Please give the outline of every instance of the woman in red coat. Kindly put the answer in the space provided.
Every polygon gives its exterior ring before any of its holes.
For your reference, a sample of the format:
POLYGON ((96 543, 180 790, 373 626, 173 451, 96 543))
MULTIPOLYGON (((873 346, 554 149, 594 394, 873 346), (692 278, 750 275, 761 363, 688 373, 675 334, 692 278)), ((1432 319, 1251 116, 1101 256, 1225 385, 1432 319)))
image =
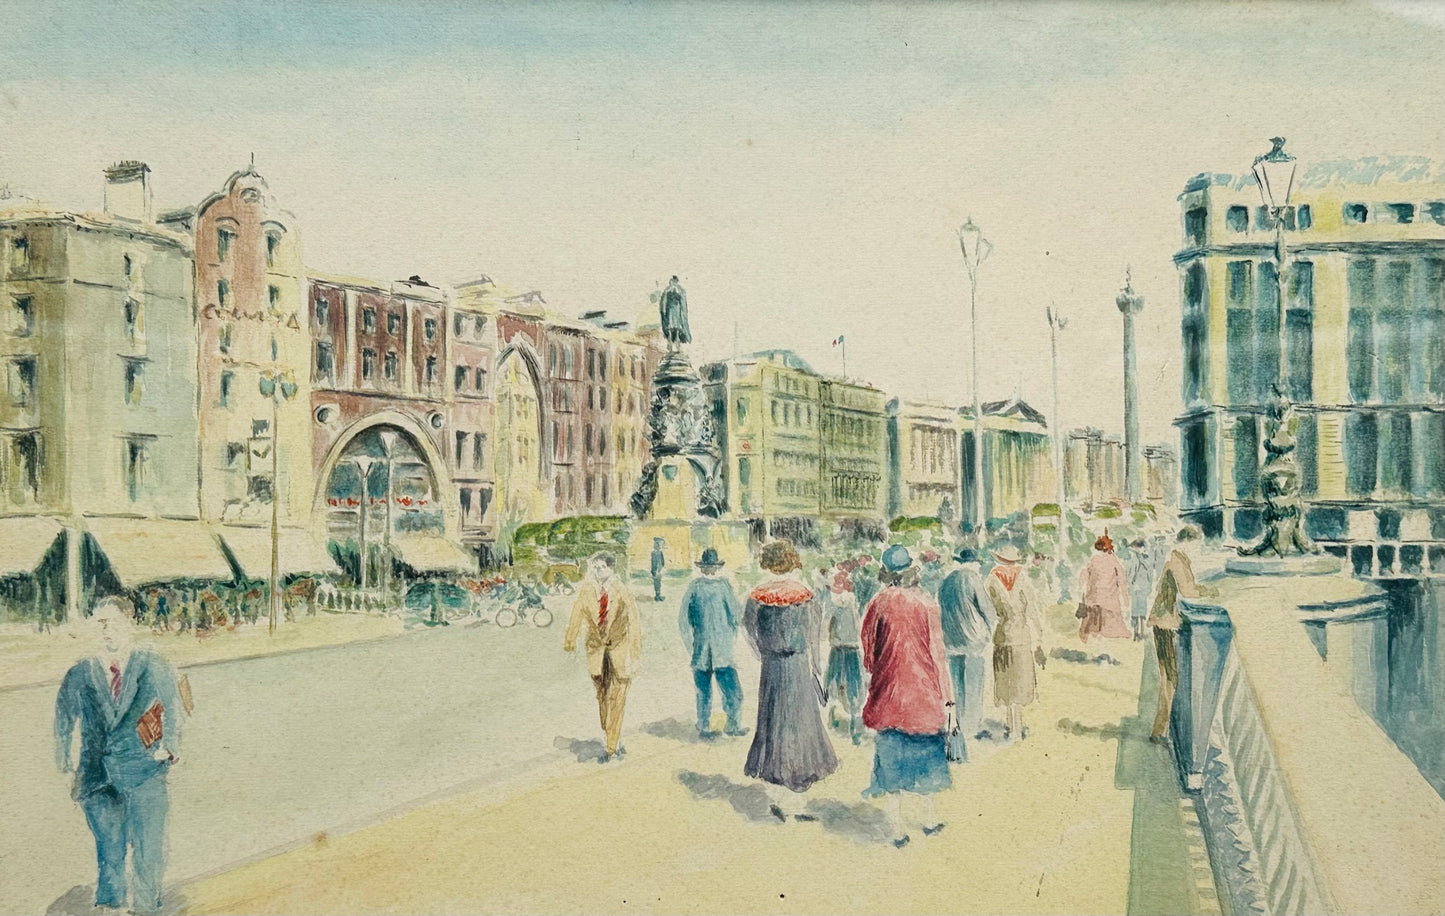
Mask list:
POLYGON ((952 687, 947 671, 939 606, 920 589, 918 573, 906 548, 896 544, 883 553, 879 582, 886 587, 870 601, 861 631, 863 665, 872 674, 862 720, 877 733, 872 781, 864 796, 886 795, 885 809, 897 848, 910 842, 901 821, 901 792, 915 793, 923 799, 921 822, 924 835, 935 835, 945 826, 935 816, 932 794, 952 786, 945 749, 947 708, 953 705, 952 687))

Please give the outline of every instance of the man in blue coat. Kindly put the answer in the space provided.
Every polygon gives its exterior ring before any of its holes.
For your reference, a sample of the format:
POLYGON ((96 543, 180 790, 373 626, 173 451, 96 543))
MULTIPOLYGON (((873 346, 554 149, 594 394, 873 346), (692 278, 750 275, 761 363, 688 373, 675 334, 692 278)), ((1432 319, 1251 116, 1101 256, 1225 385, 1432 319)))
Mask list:
POLYGON ((697 698, 697 729, 703 738, 715 736, 711 726, 712 683, 715 679, 721 691, 728 735, 746 735, 748 730, 739 724, 742 693, 734 666, 733 653, 739 618, 739 605, 732 583, 718 575, 724 565, 714 548, 706 548, 697 564, 700 574, 689 585, 681 602, 680 627, 684 643, 689 648, 697 698))
POLYGON ((654 591, 654 600, 659 603, 664 600, 662 593, 662 577, 666 568, 666 562, 664 550, 665 541, 661 538, 653 538, 653 548, 650 558, 650 570, 654 591))
POLYGON ((976 551, 964 546, 955 553, 956 568, 941 582, 938 594, 945 648, 956 700, 959 734, 949 736, 949 759, 962 762, 967 759, 965 737, 978 733, 982 722, 982 698, 986 665, 991 663, 990 655, 997 619, 995 608, 984 588, 976 551))
POLYGON ((134 877, 130 909, 137 913, 154 913, 160 910, 164 864, 164 841, 168 802, 166 775, 178 759, 182 711, 176 671, 151 650, 130 646, 133 610, 124 598, 105 598, 96 605, 91 620, 99 635, 99 653, 76 663, 65 675, 57 697, 55 728, 57 765, 63 772, 75 772, 72 796, 80 805, 95 839, 98 867, 97 908, 123 910, 127 899, 126 862, 129 846, 134 877), (81 737, 78 763, 72 761, 73 734, 78 725, 81 737))

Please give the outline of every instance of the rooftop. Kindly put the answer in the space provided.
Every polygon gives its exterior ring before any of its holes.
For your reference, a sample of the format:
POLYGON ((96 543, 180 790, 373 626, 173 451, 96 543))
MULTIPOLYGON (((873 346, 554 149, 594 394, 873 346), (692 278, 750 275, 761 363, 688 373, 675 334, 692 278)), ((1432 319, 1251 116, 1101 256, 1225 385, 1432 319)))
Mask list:
MULTIPOLYGON (((1334 185, 1355 186, 1370 186, 1384 182, 1445 184, 1445 169, 1440 161, 1423 156, 1405 156, 1387 155, 1366 157, 1352 160, 1300 161, 1295 183, 1296 189, 1316 189, 1334 185)), ((1200 173, 1187 182, 1184 189, 1186 193, 1213 187, 1226 187, 1237 191, 1249 187, 1258 187, 1252 171, 1240 173, 1200 173)))

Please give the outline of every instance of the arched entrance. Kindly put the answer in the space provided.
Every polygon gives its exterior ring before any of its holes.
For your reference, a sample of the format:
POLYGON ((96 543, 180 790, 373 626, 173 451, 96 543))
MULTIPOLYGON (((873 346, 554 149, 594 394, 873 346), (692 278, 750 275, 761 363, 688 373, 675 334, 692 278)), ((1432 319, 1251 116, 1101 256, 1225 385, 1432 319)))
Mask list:
POLYGON ((505 528, 546 517, 547 495, 544 484, 546 479, 540 387, 532 364, 519 349, 512 348, 502 354, 496 374, 495 443, 496 498, 501 526, 505 528))
POLYGON ((343 444, 331 463, 324 487, 328 537, 334 541, 360 544, 364 536, 369 543, 387 543, 394 536, 413 534, 446 535, 446 507, 437 487, 437 476, 424 449, 412 433, 396 425, 378 423, 358 432, 343 444))

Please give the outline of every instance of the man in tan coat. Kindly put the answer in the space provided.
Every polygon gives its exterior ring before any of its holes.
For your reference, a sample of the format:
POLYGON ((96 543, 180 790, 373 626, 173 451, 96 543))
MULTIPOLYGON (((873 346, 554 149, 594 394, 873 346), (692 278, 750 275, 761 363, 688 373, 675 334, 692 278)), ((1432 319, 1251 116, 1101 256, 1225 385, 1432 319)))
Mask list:
POLYGON ((634 599, 626 583, 617 576, 614 557, 600 552, 589 560, 590 576, 579 587, 564 641, 564 651, 575 651, 578 636, 585 630, 585 648, 589 669, 596 691, 600 722, 606 738, 605 751, 598 763, 604 763, 625 753, 619 744, 627 692, 641 653, 640 623, 634 599))

